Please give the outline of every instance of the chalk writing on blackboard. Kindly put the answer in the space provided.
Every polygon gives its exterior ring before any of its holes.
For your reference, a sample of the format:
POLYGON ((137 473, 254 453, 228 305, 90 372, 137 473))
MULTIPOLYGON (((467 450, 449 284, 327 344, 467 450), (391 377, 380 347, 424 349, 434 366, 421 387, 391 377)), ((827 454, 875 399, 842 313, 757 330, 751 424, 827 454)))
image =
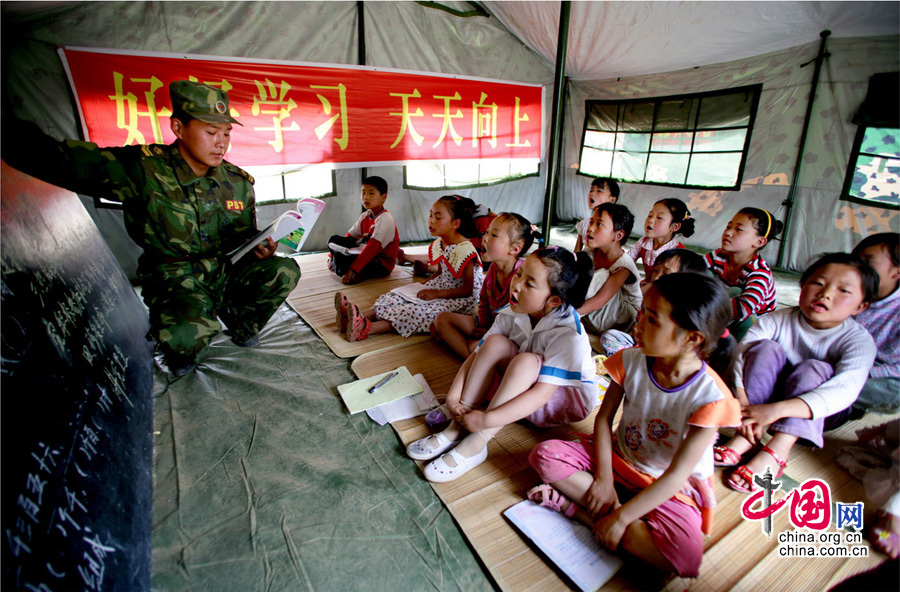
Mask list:
POLYGON ((149 590, 152 399, 152 361, 145 312, 122 271, 74 194, 35 180, 2 165, 0 256, 0 296, 3 333, 0 337, 0 378, 3 392, 2 449, 4 484, 2 495, 3 589, 49 590, 149 590))

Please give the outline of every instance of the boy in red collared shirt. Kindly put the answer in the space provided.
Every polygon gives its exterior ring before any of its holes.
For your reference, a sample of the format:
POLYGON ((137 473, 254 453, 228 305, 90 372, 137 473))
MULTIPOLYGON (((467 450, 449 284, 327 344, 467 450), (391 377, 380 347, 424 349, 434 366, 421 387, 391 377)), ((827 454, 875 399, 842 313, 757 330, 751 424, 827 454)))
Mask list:
POLYGON ((393 218, 384 206, 388 191, 387 181, 377 176, 370 176, 362 181, 361 202, 366 211, 362 213, 357 221, 345 236, 335 235, 329 239, 329 268, 342 278, 343 284, 354 284, 369 278, 388 276, 394 268, 399 250, 399 234, 393 218))

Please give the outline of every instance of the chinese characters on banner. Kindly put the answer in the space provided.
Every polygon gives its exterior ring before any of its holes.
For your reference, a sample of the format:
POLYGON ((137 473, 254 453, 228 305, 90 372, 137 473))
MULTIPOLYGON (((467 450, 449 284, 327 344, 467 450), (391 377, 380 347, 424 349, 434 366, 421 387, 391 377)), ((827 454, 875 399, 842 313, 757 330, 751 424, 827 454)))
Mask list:
POLYGON ((234 126, 228 159, 242 166, 329 163, 362 165, 419 160, 476 159, 539 159, 541 154, 542 86, 358 67, 213 60, 174 54, 123 55, 97 50, 66 48, 59 51, 67 68, 89 140, 105 147, 175 141, 168 122, 172 109, 167 85, 177 79, 195 80, 225 89, 229 92, 232 114, 244 127, 234 126))

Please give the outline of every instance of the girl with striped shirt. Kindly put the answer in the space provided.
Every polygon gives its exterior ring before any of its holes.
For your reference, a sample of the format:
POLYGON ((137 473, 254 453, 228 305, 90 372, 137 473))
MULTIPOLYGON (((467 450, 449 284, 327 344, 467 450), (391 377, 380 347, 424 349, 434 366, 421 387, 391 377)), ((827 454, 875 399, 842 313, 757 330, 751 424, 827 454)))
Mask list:
POLYGON ((739 341, 759 315, 774 311, 776 306, 774 277, 768 263, 757 253, 782 230, 783 224, 764 209, 748 207, 740 210, 728 223, 722 237, 722 246, 706 255, 706 263, 711 272, 726 284, 732 297, 733 320, 728 329, 739 341))

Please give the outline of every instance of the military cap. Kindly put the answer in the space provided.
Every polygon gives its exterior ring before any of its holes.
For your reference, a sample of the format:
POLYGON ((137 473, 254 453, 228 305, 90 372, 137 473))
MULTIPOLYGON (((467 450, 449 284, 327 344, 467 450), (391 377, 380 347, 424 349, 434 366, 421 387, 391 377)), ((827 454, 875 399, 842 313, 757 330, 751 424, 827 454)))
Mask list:
POLYGON ((229 98, 226 91, 203 83, 184 80, 180 80, 171 83, 169 87, 173 108, 173 116, 187 116, 206 123, 234 123, 242 125, 229 114, 229 98))

